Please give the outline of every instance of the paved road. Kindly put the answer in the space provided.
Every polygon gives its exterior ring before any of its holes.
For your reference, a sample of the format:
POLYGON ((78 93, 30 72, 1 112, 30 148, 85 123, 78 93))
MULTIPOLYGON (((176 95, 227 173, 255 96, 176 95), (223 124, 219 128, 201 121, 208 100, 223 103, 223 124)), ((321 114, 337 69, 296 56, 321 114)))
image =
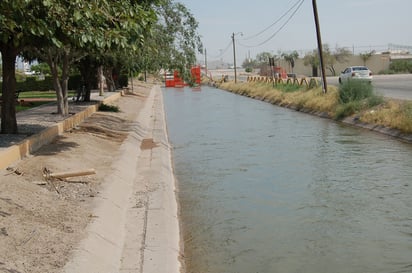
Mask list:
MULTIPOLYGON (((372 83, 377 93, 387 97, 404 100, 412 100, 412 74, 404 74, 400 75, 374 75, 372 83)), ((328 84, 338 86, 338 77, 327 77, 328 84)))
MULTIPOLYGON (((374 75, 372 83, 377 93, 387 97, 404 100, 412 100, 412 74, 404 74, 400 75, 374 75)), ((209 74, 213 76, 214 79, 220 79, 224 75, 228 75, 230 79, 234 79, 234 69, 220 69, 218 70, 209 70, 209 74)), ((244 69, 237 69, 237 77, 238 81, 246 81, 247 77, 245 72, 244 74, 244 69)), ((329 85, 333 85, 338 86, 338 77, 328 77, 327 81, 329 85)))

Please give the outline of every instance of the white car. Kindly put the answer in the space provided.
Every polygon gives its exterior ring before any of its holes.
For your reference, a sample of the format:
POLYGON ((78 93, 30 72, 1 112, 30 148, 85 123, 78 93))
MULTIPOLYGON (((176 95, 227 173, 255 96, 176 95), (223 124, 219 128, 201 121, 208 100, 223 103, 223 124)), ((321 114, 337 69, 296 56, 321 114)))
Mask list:
POLYGON ((365 66, 351 66, 353 67, 348 67, 343 71, 342 71, 340 76, 339 79, 339 83, 341 84, 345 81, 351 80, 352 79, 356 79, 368 81, 370 84, 371 82, 373 77, 372 76, 372 72, 365 66))

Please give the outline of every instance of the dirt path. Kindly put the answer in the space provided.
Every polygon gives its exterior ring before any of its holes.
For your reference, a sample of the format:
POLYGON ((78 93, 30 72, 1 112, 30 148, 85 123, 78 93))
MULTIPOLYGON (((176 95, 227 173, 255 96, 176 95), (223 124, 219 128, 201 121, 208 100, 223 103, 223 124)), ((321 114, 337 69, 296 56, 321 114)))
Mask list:
MULTIPOLYGON (((151 86, 142 86, 135 87, 135 94, 123 96, 115 103, 120 109, 120 113, 99 112, 94 114, 79 126, 59 137, 52 143, 43 147, 32 156, 21 161, 12 169, 0 172, 0 272, 30 273, 60 272, 72 256, 73 251, 79 243, 87 237, 87 227, 95 218, 94 212, 95 200, 106 186, 108 176, 112 175, 113 167, 113 160, 119 156, 119 149, 126 138, 133 132, 139 136, 141 127, 135 121, 148 96, 151 86), (53 172, 82 170, 92 168, 96 169, 96 174, 68 179, 64 181, 57 180, 45 181, 43 174, 44 167, 53 172)), ((157 146, 147 141, 142 145, 142 149, 149 149, 157 146)))

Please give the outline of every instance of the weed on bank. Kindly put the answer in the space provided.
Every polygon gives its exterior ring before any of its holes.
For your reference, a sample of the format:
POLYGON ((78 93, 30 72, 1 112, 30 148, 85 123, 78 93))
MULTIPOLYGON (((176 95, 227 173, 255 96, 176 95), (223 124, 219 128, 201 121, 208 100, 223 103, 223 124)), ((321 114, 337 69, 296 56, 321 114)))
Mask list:
POLYGON ((375 93, 371 84, 367 82, 354 80, 346 82, 338 87, 333 86, 329 86, 327 94, 324 94, 321 87, 310 88, 293 86, 285 88, 283 85, 273 85, 272 83, 252 82, 239 83, 229 82, 220 83, 217 87, 238 94, 265 101, 274 104, 308 112, 314 112, 321 113, 333 119, 340 120, 350 116, 356 116, 359 120, 363 122, 387 127, 397 129, 404 133, 412 133, 412 102, 407 102, 385 99, 381 96, 375 93))

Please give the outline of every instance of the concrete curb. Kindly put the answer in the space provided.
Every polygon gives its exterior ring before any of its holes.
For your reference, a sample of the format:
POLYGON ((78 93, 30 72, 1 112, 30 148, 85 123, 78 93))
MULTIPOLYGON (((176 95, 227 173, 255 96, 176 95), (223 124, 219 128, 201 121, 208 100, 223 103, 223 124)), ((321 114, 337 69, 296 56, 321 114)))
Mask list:
POLYGON ((66 131, 74 127, 79 124, 88 117, 97 111, 99 104, 104 103, 109 103, 120 98, 123 94, 123 91, 122 91, 104 99, 100 102, 95 105, 91 105, 84 110, 74 115, 69 117, 53 126, 46 129, 37 134, 31 136, 25 139, 19 143, 9 147, 0 151, 0 169, 4 169, 9 166, 17 162, 32 153, 36 151, 44 145, 50 143, 58 136, 62 134, 66 131))
POLYGON ((148 208, 146 226, 146 233, 143 266, 142 272, 147 273, 157 273, 162 272, 175 273, 179 273, 182 267, 180 260, 181 256, 180 247, 180 233, 178 215, 178 208, 176 196, 176 183, 173 170, 171 150, 168 139, 162 94, 159 86, 157 86, 159 96, 155 96, 155 108, 153 130, 152 136, 157 146, 152 149, 151 171, 149 176, 151 180, 148 198, 148 208))

